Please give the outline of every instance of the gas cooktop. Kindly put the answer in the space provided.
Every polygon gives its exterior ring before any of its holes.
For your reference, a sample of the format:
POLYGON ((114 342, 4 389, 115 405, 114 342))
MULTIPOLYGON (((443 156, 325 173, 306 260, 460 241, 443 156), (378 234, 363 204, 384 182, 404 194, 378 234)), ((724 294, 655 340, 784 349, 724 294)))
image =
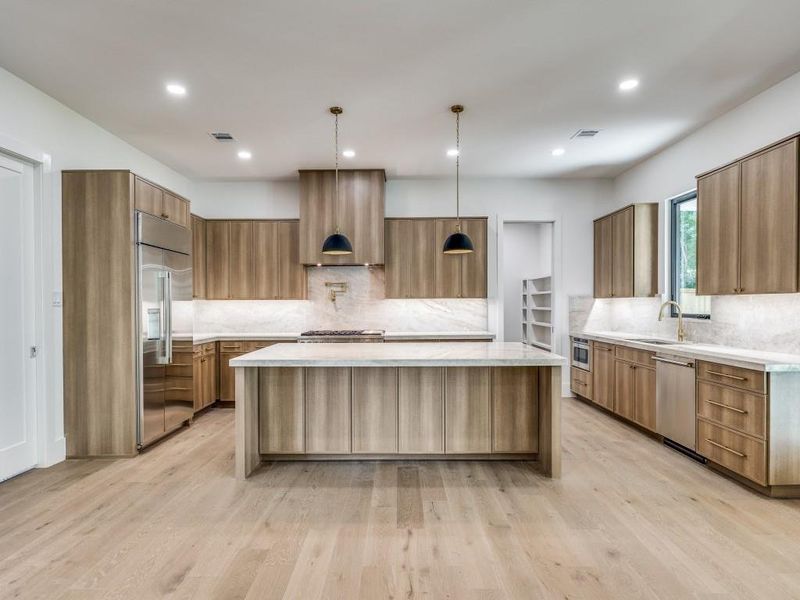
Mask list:
POLYGON ((382 337, 384 334, 384 330, 309 330, 301 333, 301 336, 308 337, 358 336, 378 336, 382 337))

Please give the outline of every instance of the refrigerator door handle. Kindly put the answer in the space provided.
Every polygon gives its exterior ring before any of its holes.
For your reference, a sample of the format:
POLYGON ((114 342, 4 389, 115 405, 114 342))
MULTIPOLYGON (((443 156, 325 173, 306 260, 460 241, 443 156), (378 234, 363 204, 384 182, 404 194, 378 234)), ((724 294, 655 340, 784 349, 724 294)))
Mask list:
POLYGON ((157 276, 158 288, 158 328, 159 326, 157 364, 166 364, 169 362, 168 341, 168 306, 167 302, 168 272, 164 271, 160 271, 157 276))
POLYGON ((172 324, 172 276, 171 272, 167 271, 165 281, 165 301, 164 299, 165 308, 164 312, 165 316, 165 336, 166 340, 165 349, 165 355, 166 363, 171 364, 173 360, 173 347, 172 324))

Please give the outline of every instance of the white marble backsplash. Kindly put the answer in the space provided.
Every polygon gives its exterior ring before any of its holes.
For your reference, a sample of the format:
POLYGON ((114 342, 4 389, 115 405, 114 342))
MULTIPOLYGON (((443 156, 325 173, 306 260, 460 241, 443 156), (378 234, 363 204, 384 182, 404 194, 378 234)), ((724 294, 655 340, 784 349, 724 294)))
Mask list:
POLYGON ((260 301, 243 301, 195 300, 194 305, 194 333, 300 332, 312 329, 383 329, 398 332, 431 332, 486 331, 488 327, 488 304, 486 299, 384 299, 384 269, 379 267, 309 267, 308 271, 308 300, 260 301), (330 300, 326 282, 342 282, 347 284, 347 292, 338 295, 335 303, 330 300))
MULTIPOLYGON (((685 321, 687 339, 698 342, 716 344, 748 349, 800 354, 800 294, 770 294, 761 295, 723 296, 713 297, 711 301, 711 319, 707 321, 690 319, 685 321)), ((662 298, 598 299, 574 296, 569 298, 570 314, 570 331, 601 331, 633 333, 674 339, 676 335, 676 321, 670 317, 659 323, 657 319, 662 298)))

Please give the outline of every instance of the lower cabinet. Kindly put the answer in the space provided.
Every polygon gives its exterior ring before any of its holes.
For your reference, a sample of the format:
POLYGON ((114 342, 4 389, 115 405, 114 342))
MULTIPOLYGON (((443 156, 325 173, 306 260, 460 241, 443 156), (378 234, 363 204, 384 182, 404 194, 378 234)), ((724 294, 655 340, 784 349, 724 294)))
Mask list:
POLYGON ((305 368, 306 453, 346 454, 351 452, 351 369, 338 367, 305 368))
POLYGON ((259 370, 259 449, 262 454, 355 454, 373 455, 400 454, 438 455, 445 454, 534 454, 539 452, 539 369, 528 367, 371 367, 343 368, 310 367, 306 368, 264 368, 259 370))
POLYGON ((445 395, 445 448, 447 453, 488 453, 491 449, 490 409, 490 394, 489 367, 447 367, 446 372, 445 395))
POLYGON ((650 430, 655 431, 656 425, 656 373, 652 368, 617 360, 615 364, 615 412, 621 416, 637 423, 650 430))
POLYGON ((302 369, 290 368, 263 369, 259 375, 260 397, 264 398, 259 407, 259 451, 264 454, 288 454, 303 453, 305 449, 304 378, 302 369))
POLYGON ((253 341, 221 341, 219 344, 219 400, 231 402, 235 402, 235 369, 229 365, 230 361, 237 357, 271 345, 277 342, 253 341))
POLYGON ((216 342, 194 345, 193 350, 193 387, 194 411, 196 412, 214 403, 217 399, 217 369, 216 342))
POLYGON ((594 342, 592 350, 592 398, 593 402, 609 410, 614 411, 614 376, 615 362, 613 354, 615 348, 611 345, 594 342))
POLYGON ((398 452, 405 454, 433 454, 444 453, 444 368, 416 367, 401 367, 398 371, 398 452))
POLYGON ((385 367, 352 369, 352 453, 396 453, 398 449, 398 403, 397 368, 385 367))
POLYGON ((538 370, 522 367, 506 367, 501 369, 493 369, 492 378, 492 453, 531 453, 538 452, 538 370))

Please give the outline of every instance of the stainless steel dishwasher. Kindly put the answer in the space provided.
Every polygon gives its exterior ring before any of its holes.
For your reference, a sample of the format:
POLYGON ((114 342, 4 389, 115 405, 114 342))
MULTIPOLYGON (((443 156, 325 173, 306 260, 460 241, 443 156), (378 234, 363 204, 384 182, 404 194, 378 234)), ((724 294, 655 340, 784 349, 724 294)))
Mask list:
POLYGON ((667 354, 658 353, 656 357, 656 416, 657 432, 665 437, 665 442, 672 446, 676 444, 695 453, 696 448, 696 410, 695 387, 695 364, 693 360, 667 354))

